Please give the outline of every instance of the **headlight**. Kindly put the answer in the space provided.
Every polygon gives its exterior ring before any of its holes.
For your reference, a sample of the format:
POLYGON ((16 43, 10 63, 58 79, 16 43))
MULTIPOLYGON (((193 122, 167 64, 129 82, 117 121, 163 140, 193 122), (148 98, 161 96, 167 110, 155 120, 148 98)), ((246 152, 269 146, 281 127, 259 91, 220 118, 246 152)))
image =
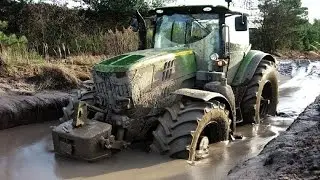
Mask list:
POLYGON ((210 58, 213 62, 214 61, 218 60, 219 56, 217 53, 215 53, 211 55, 210 58))

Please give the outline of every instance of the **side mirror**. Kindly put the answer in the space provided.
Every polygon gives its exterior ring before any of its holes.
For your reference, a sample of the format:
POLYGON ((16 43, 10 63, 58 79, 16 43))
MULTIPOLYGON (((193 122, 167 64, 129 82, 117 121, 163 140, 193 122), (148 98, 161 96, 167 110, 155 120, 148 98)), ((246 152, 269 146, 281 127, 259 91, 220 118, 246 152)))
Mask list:
POLYGON ((241 15, 243 16, 239 16, 235 18, 235 30, 238 31, 247 31, 248 29, 248 20, 247 16, 241 15))
POLYGON ((138 32, 139 28, 139 26, 137 18, 133 17, 132 17, 130 21, 130 25, 131 29, 135 32, 138 32))
POLYGON ((147 27, 145 19, 143 17, 139 11, 137 9, 136 14, 138 26, 138 30, 140 42, 139 45, 139 50, 142 50, 146 49, 147 41, 147 27))

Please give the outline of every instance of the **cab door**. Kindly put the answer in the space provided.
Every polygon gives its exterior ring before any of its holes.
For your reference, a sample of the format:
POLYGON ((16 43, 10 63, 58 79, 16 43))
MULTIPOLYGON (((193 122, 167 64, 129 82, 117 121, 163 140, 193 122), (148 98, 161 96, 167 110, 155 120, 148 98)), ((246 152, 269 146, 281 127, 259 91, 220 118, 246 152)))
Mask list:
POLYGON ((239 15, 235 15, 227 17, 226 18, 226 25, 229 26, 230 38, 228 41, 230 42, 230 61, 228 75, 228 82, 232 82, 243 58, 248 51, 250 47, 249 38, 249 30, 243 31, 237 31, 236 28, 236 17, 239 17, 239 15))

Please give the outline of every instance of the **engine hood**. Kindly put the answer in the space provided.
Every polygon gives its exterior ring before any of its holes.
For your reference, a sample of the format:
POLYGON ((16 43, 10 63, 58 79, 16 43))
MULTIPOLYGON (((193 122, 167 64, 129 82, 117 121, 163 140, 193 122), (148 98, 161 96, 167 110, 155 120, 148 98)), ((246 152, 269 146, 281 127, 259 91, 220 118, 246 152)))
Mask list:
POLYGON ((94 70, 96 71, 103 72, 124 72, 129 71, 147 66, 156 62, 160 60, 171 59, 175 58, 177 56, 181 56, 193 54, 193 51, 189 49, 185 48, 170 48, 166 49, 150 49, 132 52, 121 55, 108 59, 103 60, 99 63, 94 66, 94 70))

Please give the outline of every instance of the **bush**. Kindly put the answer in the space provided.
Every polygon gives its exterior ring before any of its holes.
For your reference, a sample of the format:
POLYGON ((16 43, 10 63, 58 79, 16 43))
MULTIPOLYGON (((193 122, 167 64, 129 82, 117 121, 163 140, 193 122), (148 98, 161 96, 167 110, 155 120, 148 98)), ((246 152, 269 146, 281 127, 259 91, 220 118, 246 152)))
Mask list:
POLYGON ((105 36, 104 40, 105 44, 104 43, 105 54, 114 56, 117 55, 137 50, 139 45, 139 39, 138 34, 134 32, 130 29, 123 29, 123 31, 115 30, 115 32, 114 32, 110 30, 108 32, 105 36))
MULTIPOLYGON (((33 51, 28 49, 28 41, 26 37, 24 36, 18 37, 14 34, 7 35, 2 31, 0 31, 0 55, 3 59, 3 61, 7 64, 29 64, 31 60, 33 64, 35 60, 36 61, 41 61, 41 56, 36 53, 33 51)), ((7 22, 3 21, 0 21, 0 29, 2 30, 6 30, 7 26, 7 22)))
MULTIPOLYGON (((121 14, 111 14, 107 12, 99 12, 88 9, 88 10, 71 9, 64 7, 42 3, 36 4, 25 4, 21 9, 18 18, 14 19, 9 23, 10 29, 14 29, 16 26, 15 33, 25 35, 29 40, 28 47, 33 50, 46 57, 51 56, 61 58, 65 58, 70 55, 77 55, 86 53, 96 55, 100 55, 110 51, 105 48, 106 41, 111 40, 115 42, 112 38, 117 37, 117 41, 121 41, 123 45, 118 44, 121 42, 113 43, 121 48, 120 52, 124 52, 127 49, 134 49, 133 40, 137 40, 137 38, 129 38, 127 41, 123 42, 131 32, 127 31, 122 28, 128 26, 130 18, 129 14, 125 15, 121 14), (123 38, 119 37, 124 34, 123 38), (127 48, 125 44, 129 45, 127 48)), ((116 54, 114 51, 110 54, 116 54)))
POLYGON ((71 70, 66 68, 66 67, 58 65, 48 64, 49 65, 45 65, 41 66, 40 72, 37 76, 33 77, 38 80, 38 89, 72 89, 77 87, 79 83, 79 80, 71 70))

